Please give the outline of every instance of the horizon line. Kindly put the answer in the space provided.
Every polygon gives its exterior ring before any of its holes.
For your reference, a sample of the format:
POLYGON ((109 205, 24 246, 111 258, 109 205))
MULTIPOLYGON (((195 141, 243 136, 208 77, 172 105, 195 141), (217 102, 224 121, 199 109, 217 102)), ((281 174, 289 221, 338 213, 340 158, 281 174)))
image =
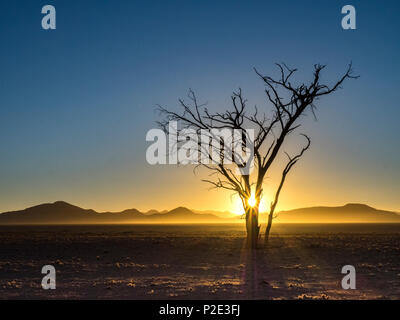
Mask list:
MULTIPOLYGON (((119 210, 98 210, 91 208, 86 208, 86 207, 63 200, 57 200, 52 202, 44 202, 36 204, 23 208, 4 211, 0 211, 0 215, 1 214, 9 212, 19 211, 42 205, 49 204, 54 204, 58 202, 64 203, 81 208, 87 210, 92 210, 99 213, 103 213, 107 212, 112 213, 118 213, 127 210, 136 210, 142 213, 146 213, 153 210, 160 212, 165 211, 169 212, 175 209, 180 208, 185 208, 192 211, 203 212, 216 212, 223 213, 227 212, 236 215, 241 215, 235 213, 230 210, 204 209, 196 209, 192 208, 182 205, 175 206, 171 209, 157 209, 153 208, 146 210, 141 210, 136 207, 131 207, 119 210)), ((400 211, 396 210, 378 208, 365 203, 359 202, 348 202, 341 205, 313 205, 279 210, 279 212, 289 211, 301 209, 317 208, 322 207, 327 208, 344 207, 348 205, 360 205, 367 206, 376 210, 393 212, 399 214, 400 214, 400 211)), ((266 213, 269 211, 260 211, 260 213, 266 213)))

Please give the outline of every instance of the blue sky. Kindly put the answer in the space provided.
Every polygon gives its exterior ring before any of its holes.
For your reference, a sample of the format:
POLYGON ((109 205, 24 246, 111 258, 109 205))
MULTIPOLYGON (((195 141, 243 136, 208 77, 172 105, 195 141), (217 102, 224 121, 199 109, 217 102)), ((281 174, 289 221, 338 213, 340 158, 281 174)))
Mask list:
POLYGON ((328 83, 335 80, 352 60, 360 79, 345 83, 342 90, 319 102, 317 123, 310 116, 306 121, 306 129, 313 141, 312 149, 291 177, 281 203, 282 208, 317 205, 339 205, 348 202, 364 202, 374 206, 400 211, 400 161, 398 120, 400 116, 398 101, 400 77, 399 3, 394 1, 145 1, 5 0, 0 3, 0 34, 2 41, 0 49, 0 211, 16 209, 43 202, 63 200, 100 210, 117 210, 128 207, 165 209, 180 205, 203 209, 224 209, 230 206, 229 194, 208 191, 191 172, 191 168, 151 167, 145 161, 146 131, 154 127, 158 116, 153 110, 157 103, 174 108, 190 87, 212 108, 228 107, 230 92, 241 86, 250 104, 265 105, 263 86, 252 70, 255 66, 264 73, 274 73, 274 62, 284 62, 299 69, 299 79, 309 79, 314 63, 328 64, 324 77, 328 83), (341 25, 341 7, 347 4, 355 5, 357 13, 357 30, 342 30, 341 25), (41 30, 41 7, 46 4, 54 5, 57 13, 57 30, 41 30))

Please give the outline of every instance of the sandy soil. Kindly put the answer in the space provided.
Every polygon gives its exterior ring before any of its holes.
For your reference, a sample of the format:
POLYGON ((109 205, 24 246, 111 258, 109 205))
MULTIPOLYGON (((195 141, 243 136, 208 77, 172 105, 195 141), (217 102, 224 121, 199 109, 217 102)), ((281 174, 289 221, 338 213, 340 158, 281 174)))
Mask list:
POLYGON ((0 227, 0 299, 7 299, 182 299, 400 299, 400 225, 276 225, 268 248, 258 250, 252 253, 244 249, 244 231, 242 225, 184 226, 128 226, 117 226, 0 227), (41 267, 52 263, 57 269, 57 290, 41 290, 41 267), (340 283, 342 278, 341 267, 348 264, 355 265, 357 273, 357 290, 343 290, 340 283))

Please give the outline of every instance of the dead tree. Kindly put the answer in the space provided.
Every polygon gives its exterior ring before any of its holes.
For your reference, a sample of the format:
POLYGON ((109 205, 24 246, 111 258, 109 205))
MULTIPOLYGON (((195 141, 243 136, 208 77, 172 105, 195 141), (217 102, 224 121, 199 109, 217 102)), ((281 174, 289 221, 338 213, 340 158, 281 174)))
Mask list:
MULTIPOLYGON (((200 147, 199 157, 204 155, 210 159, 211 163, 199 163, 198 166, 204 167, 209 171, 211 178, 203 180, 208 183, 214 188, 220 188, 230 190, 238 194, 242 202, 245 214, 248 247, 257 248, 260 234, 259 215, 259 207, 263 192, 263 181, 280 152, 284 152, 282 148, 286 139, 300 128, 299 118, 310 110, 314 115, 317 100, 321 97, 335 92, 347 78, 358 78, 353 75, 351 63, 344 74, 332 87, 321 83, 320 78, 324 65, 314 65, 313 80, 308 84, 303 83, 296 85, 292 84, 292 78, 298 69, 292 69, 283 64, 276 64, 280 75, 276 78, 263 75, 254 69, 256 73, 264 83, 267 101, 273 109, 267 117, 267 112, 261 112, 256 108, 251 113, 248 107, 240 89, 232 94, 231 99, 232 107, 223 112, 211 112, 205 104, 199 104, 194 92, 190 90, 188 95, 190 102, 179 99, 182 112, 175 112, 159 105, 159 111, 163 117, 159 124, 166 132, 169 121, 177 121, 181 125, 176 134, 185 131, 186 136, 189 140, 187 132, 189 128, 194 135, 204 131, 218 129, 240 130, 242 133, 239 140, 232 139, 231 145, 221 140, 218 161, 209 156, 213 146, 209 145, 200 147), (245 151, 250 139, 252 147, 252 157, 244 159, 236 150, 229 160, 226 155, 226 150, 235 150, 234 145, 240 143, 241 151, 245 151), (248 168, 251 160, 254 164, 254 170, 247 171, 242 169, 248 168), (246 129, 254 129, 254 137, 249 137, 246 129), (254 203, 248 203, 252 197, 256 199, 254 203)), ((288 161, 283 171, 281 180, 270 208, 266 224, 265 240, 267 242, 274 214, 284 183, 289 172, 310 146, 310 138, 303 134, 307 141, 300 153, 293 157, 288 154, 288 161)))

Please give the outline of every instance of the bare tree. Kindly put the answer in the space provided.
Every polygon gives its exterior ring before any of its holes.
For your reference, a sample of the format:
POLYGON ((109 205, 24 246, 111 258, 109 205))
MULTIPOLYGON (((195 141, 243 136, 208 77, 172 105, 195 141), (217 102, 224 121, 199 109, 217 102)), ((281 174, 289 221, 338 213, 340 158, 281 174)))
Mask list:
MULTIPOLYGON (((280 152, 284 152, 282 147, 287 137, 292 134, 302 125, 298 123, 299 118, 309 110, 314 114, 316 107, 315 103, 322 96, 329 95, 337 90, 347 78, 357 78, 353 73, 351 63, 345 73, 336 83, 331 86, 320 83, 321 71, 326 67, 322 65, 314 65, 313 80, 308 84, 303 83, 296 85, 292 85, 292 78, 298 69, 292 69, 283 64, 276 64, 279 71, 278 79, 263 75, 254 69, 256 73, 264 83, 267 102, 273 107, 269 118, 266 112, 259 112, 257 108, 250 113, 241 89, 233 93, 231 97, 232 108, 222 112, 210 112, 206 105, 198 103, 195 93, 190 90, 188 95, 190 102, 179 100, 183 112, 174 112, 159 105, 159 110, 163 118, 158 124, 166 131, 169 121, 178 121, 180 125, 177 135, 184 130, 186 134, 189 128, 194 135, 206 130, 221 129, 241 130, 240 141, 232 140, 231 145, 221 140, 220 145, 219 161, 214 161, 209 155, 213 145, 201 145, 200 152, 211 160, 211 163, 202 163, 198 164, 209 171, 211 178, 203 180, 215 188, 220 188, 234 191, 241 199, 245 213, 248 247, 253 248, 257 247, 260 234, 259 215, 259 208, 263 193, 263 181, 272 165, 280 152), (250 139, 252 143, 253 153, 250 158, 245 158, 236 151, 232 153, 232 157, 228 159, 223 149, 238 150, 233 147, 238 142, 244 152, 250 139), (252 160, 255 170, 250 171, 242 169, 247 168, 252 160), (254 137, 250 138, 247 132, 249 128, 254 129, 254 137)), ((310 138, 302 133, 306 140, 306 144, 297 155, 293 156, 288 155, 288 161, 282 172, 282 176, 268 215, 265 238, 267 242, 278 200, 287 176, 290 171, 310 146, 310 138)))

